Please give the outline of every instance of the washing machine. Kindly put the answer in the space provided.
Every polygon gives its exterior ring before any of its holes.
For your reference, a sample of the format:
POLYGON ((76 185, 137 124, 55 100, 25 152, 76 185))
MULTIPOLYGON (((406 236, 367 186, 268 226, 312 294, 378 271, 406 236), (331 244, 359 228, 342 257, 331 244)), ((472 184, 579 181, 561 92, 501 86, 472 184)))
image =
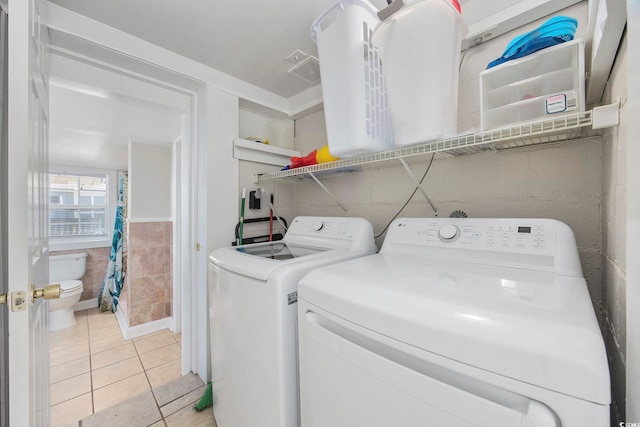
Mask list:
POLYGON ((400 219, 393 222, 379 253, 314 270, 301 279, 298 291, 300 355, 301 418, 303 427, 473 426, 492 427, 609 426, 610 382, 605 348, 581 268, 573 233, 564 223, 547 219, 400 219))
POLYGON ((315 268, 374 253, 376 249, 371 223, 362 218, 315 217, 297 217, 292 221, 282 241, 261 243, 218 249, 209 256, 210 325, 214 411, 218 427, 293 427, 299 425, 297 318, 297 284, 303 275, 315 268))

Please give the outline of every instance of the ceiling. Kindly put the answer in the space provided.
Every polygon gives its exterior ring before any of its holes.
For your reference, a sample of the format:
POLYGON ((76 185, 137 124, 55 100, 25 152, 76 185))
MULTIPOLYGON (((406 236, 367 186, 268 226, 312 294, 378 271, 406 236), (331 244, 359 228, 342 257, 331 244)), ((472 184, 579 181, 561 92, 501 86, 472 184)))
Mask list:
MULTIPOLYGON (((98 1, 74 0, 53 0, 51 2, 204 64, 223 72, 287 98, 309 87, 308 83, 286 73, 295 65, 285 59, 297 49, 317 57, 317 50, 309 35, 312 21, 337 0, 316 0, 310 1, 288 0, 261 1, 251 0, 236 0, 227 2, 200 0, 120 0, 98 1)), ((371 0, 378 9, 386 4, 386 0, 371 0)))
MULTIPOLYGON (((310 87, 310 84, 288 73, 295 64, 286 60, 294 51, 299 50, 306 54, 317 56, 317 49, 310 36, 311 24, 325 11, 339 0, 237 0, 224 2, 212 0, 48 0, 53 3, 169 50, 281 96, 288 98, 310 87)), ((469 36, 475 38, 477 24, 488 23, 480 29, 495 32, 496 26, 491 17, 499 16, 507 10, 513 10, 516 15, 527 9, 540 9, 550 13, 554 7, 549 4, 556 3, 559 9, 579 0, 459 0, 463 11, 463 18, 470 29, 469 36)), ((387 0, 369 0, 372 5, 378 9, 386 8, 387 0)))
MULTIPOLYGON (((226 2, 211 0, 48 0, 58 5, 196 61, 288 99, 312 86, 287 72, 296 65, 286 59, 297 49, 305 54, 317 56, 317 49, 310 36, 310 28, 315 19, 339 0, 274 0, 269 2, 256 0, 237 0, 226 2)), ((154 141, 171 141, 176 135, 177 114, 170 119, 157 116, 164 114, 143 107, 123 109, 122 102, 106 102, 88 93, 74 94, 71 86, 57 89, 52 96, 51 141, 59 145, 52 147, 52 158, 65 145, 58 142, 63 136, 68 146, 66 150, 69 154, 78 153, 71 141, 92 137, 97 145, 101 141, 124 143, 131 140, 154 141), (156 123, 171 124, 169 131, 156 123), (167 131, 165 139, 158 134, 167 131), (68 103, 67 98, 75 100, 68 103)), ((520 10, 539 3, 567 4, 578 0, 460 0, 464 18, 470 29, 476 24, 482 27, 495 16, 508 9, 520 10)), ((92 54, 98 55, 101 48, 84 43, 62 34, 55 34, 55 40, 70 50, 92 57, 82 49, 96 50, 92 54)), ((387 0, 369 0, 379 10, 387 5, 387 0)), ((490 23, 491 32, 495 32, 495 25, 490 23)), ((108 54, 114 53, 103 49, 108 54)))
POLYGON ((74 87, 67 87, 56 84, 50 84, 50 163, 61 165, 92 166, 97 168, 126 170, 128 166, 128 145, 131 141, 139 143, 169 145, 181 134, 181 112, 141 102, 132 102, 131 98, 79 91, 74 87))

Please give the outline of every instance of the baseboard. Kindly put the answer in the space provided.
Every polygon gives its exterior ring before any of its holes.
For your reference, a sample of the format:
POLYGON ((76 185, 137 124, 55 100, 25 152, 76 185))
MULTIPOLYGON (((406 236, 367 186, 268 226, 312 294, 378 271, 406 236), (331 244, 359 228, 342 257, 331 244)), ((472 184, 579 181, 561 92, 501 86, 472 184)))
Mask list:
POLYGON ((124 339, 131 339, 145 335, 168 328, 173 331, 174 327, 173 317, 169 317, 146 323, 141 325, 133 326, 129 326, 120 309, 115 312, 116 318, 117 319, 124 339))
POLYGON ((90 299, 81 301, 74 305, 74 312, 76 311, 80 311, 95 308, 99 307, 98 306, 98 298, 92 298, 94 299, 90 299))

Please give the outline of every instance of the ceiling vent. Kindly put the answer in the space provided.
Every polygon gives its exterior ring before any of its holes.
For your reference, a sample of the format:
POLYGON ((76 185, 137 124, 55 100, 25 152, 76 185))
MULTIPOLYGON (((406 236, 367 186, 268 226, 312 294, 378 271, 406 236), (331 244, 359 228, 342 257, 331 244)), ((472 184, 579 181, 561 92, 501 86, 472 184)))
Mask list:
POLYGON ((288 71, 288 73, 312 85, 316 84, 320 82, 320 77, 319 60, 315 57, 309 54, 305 59, 301 61, 288 71))

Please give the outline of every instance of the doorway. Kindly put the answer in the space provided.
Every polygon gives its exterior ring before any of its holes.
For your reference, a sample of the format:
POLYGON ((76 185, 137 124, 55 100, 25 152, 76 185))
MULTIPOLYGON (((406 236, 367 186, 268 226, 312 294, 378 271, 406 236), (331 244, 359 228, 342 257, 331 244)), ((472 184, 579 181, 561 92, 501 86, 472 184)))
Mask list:
MULTIPOLYGON (((182 293, 190 291, 181 285, 192 286, 191 269, 182 267, 191 265, 193 257, 191 241, 195 231, 195 223, 192 219, 194 202, 195 170, 192 166, 192 150, 195 121, 194 116, 196 102, 194 90, 202 84, 169 71, 118 53, 106 48, 55 30, 51 30, 52 55, 58 63, 52 69, 52 74, 59 73, 52 78, 52 84, 69 90, 73 89, 77 95, 94 96, 103 104, 116 101, 128 108, 142 110, 147 109, 155 111, 155 121, 137 124, 151 128, 159 128, 165 120, 157 118, 177 113, 180 126, 179 136, 173 134, 164 137, 164 144, 173 152, 172 181, 173 193, 171 221, 173 226, 172 249, 174 262, 171 311, 172 321, 164 323, 173 330, 188 336, 192 334, 189 321, 182 321, 185 313, 182 293)), ((192 365, 191 348, 186 344, 182 349, 182 374, 197 369, 192 365)), ((158 329, 158 324, 148 325, 130 332, 129 339, 158 329)), ((111 156, 107 144, 95 144, 93 150, 102 154, 102 160, 111 156)), ((80 150, 71 149, 72 142, 67 139, 60 149, 80 155, 80 150)), ((95 127, 83 135, 93 136, 101 131, 100 124, 92 123, 95 127)), ((56 147, 52 144, 51 159, 57 158, 56 147)))

